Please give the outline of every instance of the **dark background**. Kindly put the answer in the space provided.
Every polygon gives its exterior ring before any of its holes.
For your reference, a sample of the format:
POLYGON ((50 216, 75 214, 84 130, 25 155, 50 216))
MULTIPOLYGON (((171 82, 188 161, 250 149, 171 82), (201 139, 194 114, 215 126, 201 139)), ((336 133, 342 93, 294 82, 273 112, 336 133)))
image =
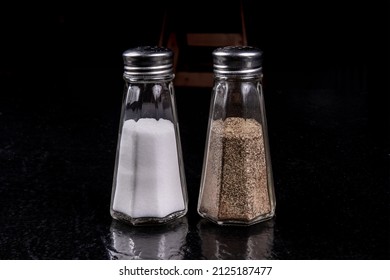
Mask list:
POLYGON ((237 30, 236 3, 227 1, 199 1, 177 5, 167 2, 128 3, 122 6, 106 4, 72 15, 52 11, 42 15, 5 12, 1 18, 0 93, 0 259, 113 259, 118 258, 249 259, 390 259, 389 162, 389 105, 388 6, 371 3, 351 4, 321 0, 311 4, 293 2, 289 4, 246 0, 244 6, 248 43, 264 50, 264 88, 277 202, 276 217, 271 221, 256 226, 240 228, 217 227, 201 220, 196 211, 210 98, 211 88, 176 88, 176 94, 189 197, 189 211, 187 217, 176 224, 155 228, 133 228, 114 223, 109 214, 109 207, 123 85, 122 52, 131 47, 158 43, 165 9, 170 11, 173 29, 177 31, 230 32, 237 30))

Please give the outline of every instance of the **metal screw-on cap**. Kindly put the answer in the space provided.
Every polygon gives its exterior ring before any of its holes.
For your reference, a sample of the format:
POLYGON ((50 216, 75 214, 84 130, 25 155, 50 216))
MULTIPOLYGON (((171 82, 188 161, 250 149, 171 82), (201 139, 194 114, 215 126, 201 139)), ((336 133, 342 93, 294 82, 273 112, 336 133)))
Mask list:
POLYGON ((252 75, 261 74, 262 68, 262 51, 254 47, 246 46, 229 46, 225 47, 219 48, 213 51, 213 60, 214 72, 215 74, 230 75, 243 74, 245 75, 250 74, 252 75))
POLYGON ((164 47, 152 46, 141 46, 133 48, 127 50, 123 53, 124 69, 124 76, 127 78, 136 78, 134 79, 143 78, 153 79, 168 78, 173 78, 173 52, 169 49, 164 47))

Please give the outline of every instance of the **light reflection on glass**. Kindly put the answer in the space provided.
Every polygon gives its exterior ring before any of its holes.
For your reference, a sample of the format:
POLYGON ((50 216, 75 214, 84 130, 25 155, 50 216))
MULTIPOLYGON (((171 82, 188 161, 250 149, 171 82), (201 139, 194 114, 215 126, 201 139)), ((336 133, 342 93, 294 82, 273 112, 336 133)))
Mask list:
POLYGON ((115 220, 113 220, 110 229, 110 240, 107 247, 108 253, 111 259, 125 260, 138 259, 160 260, 179 259, 184 259, 184 251, 188 229, 188 223, 185 217, 171 223, 164 225, 140 227, 129 226, 115 220))
POLYGON ((232 259, 251 259, 255 260, 264 259, 271 259, 274 239, 274 221, 273 219, 257 224, 249 226, 219 226, 204 219, 202 219, 198 224, 198 230, 201 241, 202 254, 205 259, 232 259))

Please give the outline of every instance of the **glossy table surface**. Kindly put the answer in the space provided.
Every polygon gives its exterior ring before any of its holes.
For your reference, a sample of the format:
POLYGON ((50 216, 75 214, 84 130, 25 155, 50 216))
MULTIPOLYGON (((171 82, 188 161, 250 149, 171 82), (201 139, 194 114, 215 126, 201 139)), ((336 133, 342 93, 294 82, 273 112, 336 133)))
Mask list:
POLYGON ((189 198, 189 210, 187 216, 169 225, 150 227, 131 227, 112 220, 109 210, 121 100, 122 81, 115 72, 109 80, 102 71, 99 77, 80 71, 69 76, 66 86, 56 87, 54 82, 32 84, 34 94, 29 95, 18 84, 18 77, 2 75, 0 111, 0 259, 389 259, 389 156, 372 125, 367 99, 368 94, 345 94, 332 90, 269 90, 265 94, 277 204, 275 219, 249 227, 219 227, 200 218, 196 210, 211 89, 177 88, 176 94, 189 198), (38 95, 41 85, 43 91, 50 94, 38 95))

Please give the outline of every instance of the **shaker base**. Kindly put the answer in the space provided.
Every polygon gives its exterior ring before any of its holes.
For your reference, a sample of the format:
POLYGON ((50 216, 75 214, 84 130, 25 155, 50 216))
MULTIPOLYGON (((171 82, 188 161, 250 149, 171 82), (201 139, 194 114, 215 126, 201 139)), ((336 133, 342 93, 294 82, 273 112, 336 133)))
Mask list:
POLYGON ((114 211, 116 210, 111 210, 111 215, 113 219, 135 226, 148 225, 165 224, 169 223, 186 215, 187 211, 185 210, 178 211, 161 218, 151 217, 144 217, 134 218, 120 212, 114 211))
POLYGON ((218 220, 213 217, 207 215, 207 214, 200 212, 198 212, 200 216, 216 224, 223 226, 248 226, 263 222, 272 219, 275 215, 275 210, 274 210, 269 213, 259 216, 254 219, 248 221, 240 220, 233 220, 226 219, 222 220, 218 220))

